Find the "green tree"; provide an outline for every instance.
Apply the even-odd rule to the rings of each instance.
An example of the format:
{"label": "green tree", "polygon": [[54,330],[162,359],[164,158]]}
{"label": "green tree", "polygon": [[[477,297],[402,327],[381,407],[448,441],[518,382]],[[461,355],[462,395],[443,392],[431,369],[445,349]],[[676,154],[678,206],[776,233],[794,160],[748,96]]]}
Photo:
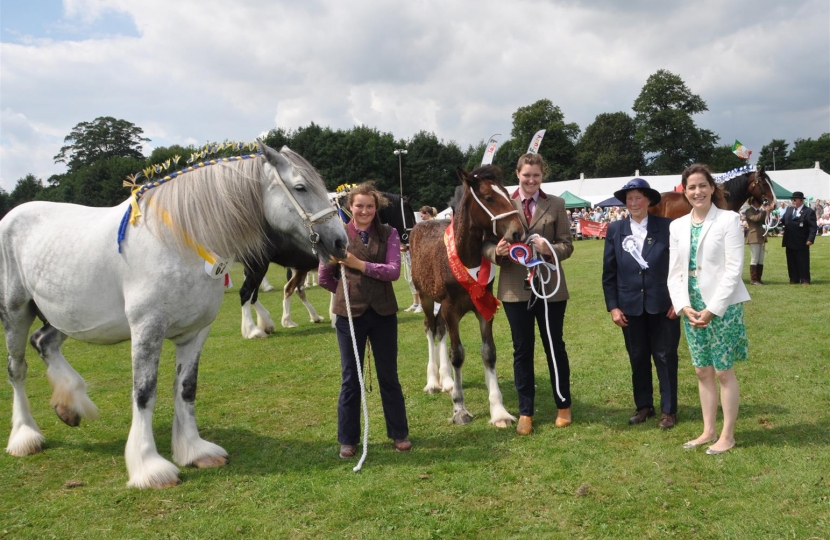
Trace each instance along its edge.
{"label": "green tree", "polygon": [[706,111],[708,107],[701,97],[691,92],[680,77],[665,70],[660,70],[650,76],[634,104],[636,130],[636,139],[646,153],[650,172],[657,174],[676,174],[692,163],[711,157],[719,137],[709,130],[697,128],[691,116]]}
{"label": "green tree", "polygon": [[26,176],[18,180],[14,189],[9,196],[10,202],[12,207],[31,201],[35,200],[44,188],[42,181],[32,174],[27,174]]}
{"label": "green tree", "polygon": [[787,156],[789,144],[783,139],[773,139],[770,143],[762,147],[758,155],[758,166],[763,165],[767,170],[788,169],[788,160]]}
{"label": "green tree", "polygon": [[142,143],[151,140],[143,137],[143,129],[125,120],[116,119],[112,117],[100,117],[90,122],[82,122],[76,125],[70,134],[66,136],[64,140],[65,144],[54,158],[55,163],[66,163],[69,171],[73,172],[100,159],[119,157],[127,157],[137,159],[143,159],[141,148]]}
{"label": "green tree", "polygon": [[0,188],[0,220],[10,211],[12,207],[10,195],[2,188]]}
{"label": "green tree", "polygon": [[733,153],[731,145],[722,145],[714,148],[711,157],[705,161],[714,172],[727,172],[746,164],[746,162]]}
{"label": "green tree", "polygon": [[547,129],[544,138],[538,152],[548,164],[549,172],[547,180],[562,180],[574,177],[577,173],[575,160],[576,152],[576,142],[580,134],[580,127],[575,123],[566,123],[562,111],[549,100],[543,99],[528,106],[519,108],[513,115],[513,127],[511,131],[511,139],[507,141],[497,150],[494,162],[505,170],[505,183],[515,183],[512,175],[519,157],[525,153],[535,133],[541,129]]}
{"label": "green tree", "polygon": [[615,113],[605,113],[598,115],[593,123],[588,126],[576,146],[577,156],[576,160],[578,169],[588,177],[598,178],[634,175],[636,170],[645,168],[644,156],[635,138],[636,128],[634,121],[625,111]]}
{"label": "green tree", "polygon": [[[444,208],[459,182],[455,168],[465,166],[465,155],[455,142],[444,143],[432,132],[420,131],[409,140],[406,146],[408,153],[403,158],[404,167],[403,169],[404,195],[409,196],[413,209],[425,205]],[[400,188],[396,186],[392,191],[397,193]]]}
{"label": "green tree", "polygon": [[820,167],[826,172],[830,171],[830,133],[824,133],[815,141],[810,138],[806,139],[796,139],[792,150],[788,156],[788,161],[787,168],[792,169],[813,168],[816,161],[820,162]]}

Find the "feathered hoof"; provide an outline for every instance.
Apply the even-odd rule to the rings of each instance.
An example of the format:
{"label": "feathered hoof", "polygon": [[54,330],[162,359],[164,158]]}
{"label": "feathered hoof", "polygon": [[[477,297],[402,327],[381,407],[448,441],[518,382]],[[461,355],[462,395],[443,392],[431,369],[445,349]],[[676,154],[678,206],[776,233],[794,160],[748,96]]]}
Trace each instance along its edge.
{"label": "feathered hoof", "polygon": [[65,405],[57,405],[53,407],[56,414],[65,424],[71,427],[76,427],[80,425],[81,421],[81,416],[76,412],[67,406]]}
{"label": "feathered hoof", "polygon": [[41,452],[43,443],[45,442],[45,437],[38,431],[27,426],[22,426],[11,434],[8,444],[6,448],[6,452],[15,457],[23,457]]}
{"label": "feathered hoof", "polygon": [[444,393],[451,394],[453,394],[452,393],[454,389],[454,383],[451,378],[447,381],[445,380],[443,384],[441,389]]}
{"label": "feathered hoof", "polygon": [[246,334],[243,333],[243,337],[246,339],[265,339],[269,335],[259,328],[255,328]]}
{"label": "feathered hoof", "polygon": [[497,428],[506,428],[512,426],[513,422],[512,420],[506,419],[498,419],[500,420],[491,421],[491,424],[495,426]]}
{"label": "feathered hoof", "polygon": [[194,467],[202,469],[207,468],[212,468],[224,466],[228,464],[228,459],[224,456],[206,456],[201,458],[194,460],[192,464]]}
{"label": "feathered hoof", "polygon": [[441,393],[442,389],[440,385],[436,382],[428,382],[426,386],[425,386],[423,390],[425,393],[432,394]]}
{"label": "feathered hoof", "polygon": [[179,485],[181,481],[178,475],[179,471],[177,467],[168,461],[159,456],[154,459],[147,461],[141,469],[141,471],[130,475],[130,479],[127,484],[128,487],[132,487],[140,489],[165,489]]}
{"label": "feathered hoof", "polygon": [[268,335],[272,334],[275,330],[275,326],[273,324],[262,327],[259,329],[262,330]]}
{"label": "feathered hoof", "polygon": [[277,289],[274,287],[269,284],[270,285],[265,286],[261,286],[261,291],[264,292],[271,292]]}
{"label": "feathered hoof", "polygon": [[319,316],[318,317],[310,319],[312,323],[316,324],[324,321],[324,318]]}
{"label": "feathered hoof", "polygon": [[281,324],[283,328],[295,328],[299,325],[292,320],[282,320]]}
{"label": "feathered hoof", "polygon": [[452,423],[459,425],[464,425],[470,423],[474,417],[469,412],[465,410],[455,412],[452,418]]}

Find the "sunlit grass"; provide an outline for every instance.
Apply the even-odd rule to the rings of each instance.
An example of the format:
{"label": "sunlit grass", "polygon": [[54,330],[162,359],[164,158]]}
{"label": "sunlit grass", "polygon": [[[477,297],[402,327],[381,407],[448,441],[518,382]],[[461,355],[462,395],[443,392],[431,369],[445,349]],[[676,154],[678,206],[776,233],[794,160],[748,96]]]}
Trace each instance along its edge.
{"label": "sunlit grass", "polygon": [[[780,238],[770,241],[764,275],[768,287],[749,287],[754,300],[746,305],[751,358],[737,368],[742,394],[736,450],[720,457],[682,450],[681,443],[699,434],[701,423],[697,387],[684,340],[680,345],[679,422],[675,429],[664,433],[653,423],[629,428],[626,420],[633,410],[628,362],[621,334],[605,311],[600,282],[602,241],[577,241],[574,256],[565,263],[571,293],[564,332],[572,365],[574,425],[567,429],[554,429],[555,411],[540,344],[537,351],[537,433],[527,438],[488,425],[487,398],[472,316],[462,323],[467,355],[464,383],[468,408],[477,417],[466,427],[448,424],[452,405],[447,395],[424,395],[426,348],[420,315],[399,314],[400,370],[414,447],[410,454],[395,453],[385,435],[377,388],[369,397],[371,424],[369,456],[361,474],[337,457],[336,406],[340,379],[337,343],[329,324],[311,325],[300,302],[294,301],[295,330],[280,329],[267,340],[247,341],[239,336],[238,267],[232,272],[236,288],[228,292],[202,356],[197,404],[201,434],[229,450],[230,465],[212,470],[183,469],[181,486],[163,491],[128,490],[123,451],[130,424],[130,344],[102,347],[67,341],[64,354],[88,382],[90,398],[100,407],[100,420],[72,429],[62,424],[49,407],[50,390],[42,363],[29,348],[29,395],[36,419],[48,440],[43,453],[22,459],[0,455],[0,536],[11,538],[388,538],[664,538],[827,538],[830,527],[830,396],[828,322],[830,318],[830,241],[821,237],[812,249],[813,287],[789,286]],[[154,429],[159,450],[169,458],[172,411],[173,346],[164,346]],[[503,313],[496,317],[497,366],[507,409],[516,413],[509,332]],[[10,425],[11,387],[0,385],[0,425]],[[326,310],[328,295],[318,287],[307,292],[320,313]],[[280,292],[260,296],[278,320]],[[395,284],[401,308],[412,302],[405,282]],[[281,268],[269,275],[273,283],[285,280]]]}

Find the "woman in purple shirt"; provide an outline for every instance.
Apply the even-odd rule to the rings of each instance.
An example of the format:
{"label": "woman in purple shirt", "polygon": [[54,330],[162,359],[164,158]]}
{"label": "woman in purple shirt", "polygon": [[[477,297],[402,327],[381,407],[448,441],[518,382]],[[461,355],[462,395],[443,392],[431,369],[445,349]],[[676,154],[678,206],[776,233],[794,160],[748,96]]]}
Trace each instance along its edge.
{"label": "woman in purple shirt", "polygon": [[340,272],[341,266],[344,270],[357,347],[362,367],[367,338],[372,346],[388,437],[393,440],[395,449],[402,452],[411,450],[404,400],[397,372],[397,315],[398,307],[392,284],[400,275],[400,241],[396,229],[380,223],[376,210],[389,203],[370,183],[363,183],[349,191],[347,203],[353,217],[347,226],[349,245],[346,259],[338,261],[332,258],[332,264],[319,266],[319,285],[335,294],[333,312],[338,316],[335,324],[341,356],[342,383],[338,406],[338,438],[341,458],[347,459],[355,456],[360,436],[360,389],[345,299],[344,284]]}

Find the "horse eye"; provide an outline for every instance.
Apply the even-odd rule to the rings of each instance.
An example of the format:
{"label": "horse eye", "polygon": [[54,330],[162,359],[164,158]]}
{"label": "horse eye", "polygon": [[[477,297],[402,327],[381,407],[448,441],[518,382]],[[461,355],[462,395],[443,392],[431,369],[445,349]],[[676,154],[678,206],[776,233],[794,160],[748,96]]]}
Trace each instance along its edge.
{"label": "horse eye", "polygon": [[493,203],[494,201],[494,199],[490,196],[488,196],[484,199],[489,203]]}
{"label": "horse eye", "polygon": [[306,191],[306,186],[302,184],[299,184],[295,186],[295,190],[298,191],[302,192]]}

